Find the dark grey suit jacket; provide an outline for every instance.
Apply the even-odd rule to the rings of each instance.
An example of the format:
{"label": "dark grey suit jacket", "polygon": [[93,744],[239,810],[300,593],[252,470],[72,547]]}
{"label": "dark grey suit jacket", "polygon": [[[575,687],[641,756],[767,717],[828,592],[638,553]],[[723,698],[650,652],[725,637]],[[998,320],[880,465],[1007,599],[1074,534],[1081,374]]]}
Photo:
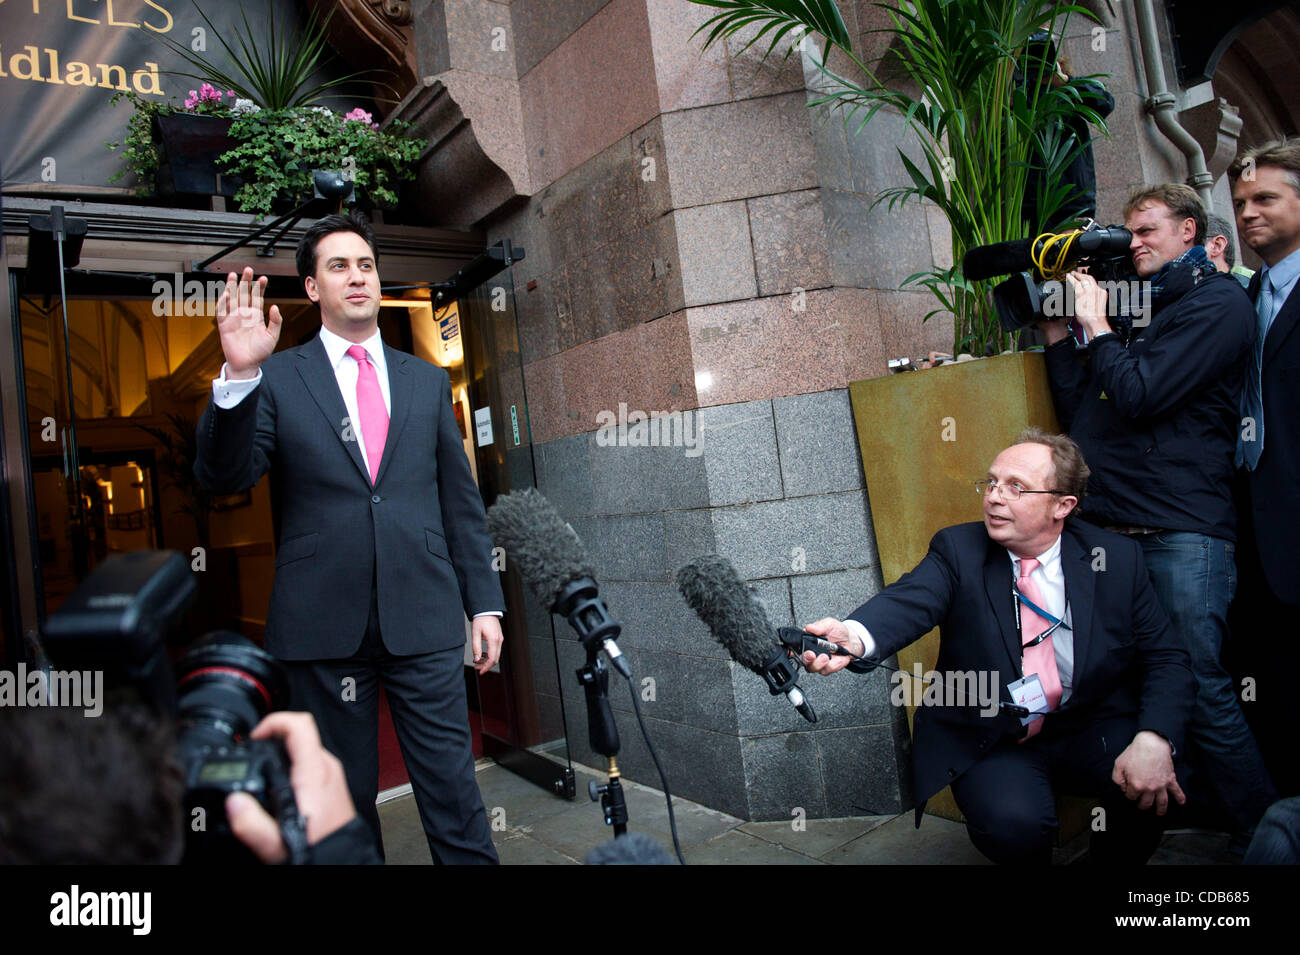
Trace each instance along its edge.
{"label": "dark grey suit jacket", "polygon": [[[1300,282],[1283,305],[1265,337],[1263,353],[1262,390],[1264,409],[1264,449],[1257,468],[1250,474],[1251,517],[1263,571],[1274,594],[1287,603],[1300,605],[1300,553],[1296,547],[1300,534],[1300,330]],[[1258,298],[1260,274],[1256,273],[1247,290],[1252,302]]]}
{"label": "dark grey suit jacket", "polygon": [[266,631],[266,649],[284,660],[337,659],[353,655],[364,638],[373,580],[377,582],[380,625],[386,647],[397,656],[464,646],[464,615],[505,609],[498,576],[493,569],[483,504],[471,473],[454,416],[447,372],[415,357],[385,346],[391,401],[390,426],[374,487],[348,422],[346,408],[322,341],[317,337],[306,344],[274,354],[262,366],[263,382],[232,410],[222,410],[210,401],[198,426],[197,478],[213,493],[234,493],[251,487],[269,470],[277,549],[275,578]]}
{"label": "dark grey suit jacket", "polygon": [[[1154,730],[1182,751],[1185,724],[1197,693],[1187,655],[1159,605],[1136,542],[1071,517],[1061,535],[1061,563],[1073,626],[1074,666],[1071,696],[1059,709],[1045,717],[1046,725],[1068,732],[1105,719],[1132,715],[1138,730]],[[905,647],[938,625],[941,637],[937,671],[993,671],[1001,700],[1010,701],[1007,684],[1024,676],[1012,598],[1012,570],[1006,549],[989,538],[982,521],[945,528],[936,534],[922,563],[849,615],[869,630],[883,658]],[[1019,721],[1003,716],[981,716],[978,702],[965,706],[919,706],[915,714],[913,772],[918,818],[926,800],[964,773],[1005,737],[1019,734]]]}

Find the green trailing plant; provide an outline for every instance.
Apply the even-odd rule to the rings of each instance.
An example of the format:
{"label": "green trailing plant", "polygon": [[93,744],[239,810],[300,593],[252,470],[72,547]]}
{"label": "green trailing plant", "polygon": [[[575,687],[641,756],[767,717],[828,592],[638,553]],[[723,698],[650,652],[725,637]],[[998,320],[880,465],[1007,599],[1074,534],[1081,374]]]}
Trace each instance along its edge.
{"label": "green trailing plant", "polygon": [[[1076,116],[1106,131],[1103,119],[1084,102],[1078,77],[1059,87],[1045,82],[1055,66],[1028,54],[1034,33],[1045,30],[1062,36],[1072,13],[1092,18],[1087,8],[1054,0],[918,0],[876,4],[888,13],[892,26],[871,32],[888,38],[887,52],[873,65],[860,59],[834,0],[691,0],[721,10],[700,26],[705,48],[743,31],[748,46],[765,42],[768,56],[787,43],[786,56],[802,45],[818,66],[817,95],[809,106],[839,109],[860,134],[883,108],[899,113],[919,141],[924,161],[916,164],[899,148],[899,158],[912,184],[887,190],[876,199],[891,209],[909,200],[932,202],[943,212],[951,228],[954,263],[972,247],[1025,237],[1028,226],[1022,215],[1031,165],[1043,170],[1038,206],[1042,221],[1048,221],[1072,196],[1060,178],[1085,145],[1063,131]],[[928,288],[941,306],[924,317],[950,312],[955,318],[954,352],[967,351],[979,355],[1009,347],[1012,339],[999,326],[991,301],[992,281],[969,282],[957,266],[910,275],[903,285]]]}
{"label": "green trailing plant", "polygon": [[276,203],[296,203],[312,193],[312,169],[338,169],[355,183],[358,196],[384,208],[397,205],[399,183],[412,178],[424,143],[409,134],[410,125],[396,120],[381,131],[368,112],[358,108],[342,116],[322,106],[263,111],[192,91],[189,108],[149,100],[132,92],[115,94],[111,103],[125,97],[134,108],[123,143],[107,143],[110,150],[122,149],[123,169],[113,176],[114,182],[130,171],[137,177],[136,193],[147,196],[156,192],[156,176],[164,156],[154,130],[154,117],[175,112],[232,118],[229,136],[235,145],[217,159],[224,172],[244,180],[234,199],[241,211],[262,215],[271,212]]}
{"label": "green trailing plant", "polygon": [[345,118],[322,107],[249,112],[236,119],[229,133],[237,145],[218,160],[226,172],[245,181],[234,198],[242,211],[264,214],[270,212],[276,201],[295,202],[312,193],[312,169],[341,169],[354,183],[361,194],[380,206],[391,207],[399,201],[395,189],[402,180],[413,178],[415,166],[424,144],[406,135],[409,125],[394,121],[386,131],[378,130],[367,112],[356,110]]}
{"label": "green trailing plant", "polygon": [[173,104],[151,100],[132,91],[116,92],[110,99],[110,104],[115,105],[125,97],[133,107],[133,111],[127,123],[127,134],[122,142],[109,142],[105,144],[110,151],[121,149],[123,167],[109,179],[115,183],[129,173],[133,173],[137,180],[135,189],[138,194],[148,194],[153,192],[157,173],[162,161],[161,145],[156,139],[153,128],[155,116],[176,112],[177,108]]}

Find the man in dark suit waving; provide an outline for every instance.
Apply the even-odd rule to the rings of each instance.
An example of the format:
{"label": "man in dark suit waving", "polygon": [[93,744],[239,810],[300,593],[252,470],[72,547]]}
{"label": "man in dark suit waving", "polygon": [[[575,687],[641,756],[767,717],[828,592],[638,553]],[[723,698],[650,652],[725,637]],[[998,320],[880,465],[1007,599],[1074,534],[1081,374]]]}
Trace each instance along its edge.
{"label": "man in dark suit waving", "polygon": [[1228,168],[1239,235],[1265,262],[1247,288],[1255,309],[1258,333],[1243,392],[1236,458],[1240,534],[1239,583],[1233,617],[1251,656],[1250,674],[1256,678],[1254,725],[1268,767],[1282,796],[1300,795],[1300,777],[1295,758],[1295,707],[1291,685],[1300,662],[1295,637],[1300,605],[1300,394],[1300,139],[1293,138],[1246,151]]}
{"label": "man in dark suit waving", "polygon": [[282,322],[277,306],[263,319],[264,277],[254,281],[252,269],[229,274],[216,319],[226,361],[198,429],[197,477],[212,492],[229,493],[249,488],[269,471],[277,547],[276,569],[265,644],[289,669],[294,706],[313,711],[324,743],[344,764],[354,802],[379,839],[377,725],[378,686],[382,680],[433,858],[438,863],[497,862],[474,772],[462,668],[465,612],[472,616],[472,646],[479,673],[491,668],[501,652],[503,599],[492,561],[483,508],[454,417],[447,372],[383,344],[377,327],[380,293],[375,243],[368,223],[356,217],[328,216],[309,228],[298,248],[297,265],[307,296],[321,308],[322,330],[310,343],[274,354]]}
{"label": "man in dark suit waving", "polygon": [[[1030,428],[996,458],[982,482],[984,521],[940,530],[921,563],[842,621],[827,617],[805,628],[865,657],[885,659],[939,625],[942,638],[936,670],[951,686],[988,685],[980,676],[991,675],[1003,703],[1026,707],[1025,717],[945,693],[942,705],[920,705],[915,713],[913,769],[918,825],[924,801],[949,784],[977,849],[998,863],[1049,863],[1056,820],[1053,788],[1102,798],[1106,822],[1092,846],[1097,862],[1143,862],[1155,850],[1168,800],[1185,801],[1173,768],[1195,692],[1187,654],[1173,634],[1147,575],[1138,543],[1069,517],[1087,485],[1088,467],[1071,439]],[[845,667],[850,657],[804,654],[808,669],[825,674]]]}

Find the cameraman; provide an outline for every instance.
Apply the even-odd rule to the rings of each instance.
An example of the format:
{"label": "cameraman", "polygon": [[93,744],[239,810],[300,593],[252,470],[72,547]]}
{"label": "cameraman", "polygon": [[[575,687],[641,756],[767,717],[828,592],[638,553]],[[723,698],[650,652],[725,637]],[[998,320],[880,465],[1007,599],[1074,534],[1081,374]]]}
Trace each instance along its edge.
{"label": "cameraman", "polygon": [[[87,719],[80,710],[66,707],[0,708],[0,864],[172,864],[180,862],[184,845],[183,774],[176,761],[174,728],[148,707],[123,703],[106,709],[101,718]],[[305,820],[313,864],[380,863],[370,830],[355,812],[339,760],[323,748],[311,714],[278,712],[268,715],[250,734],[257,739],[282,738],[291,761],[290,777],[298,807]],[[277,824],[247,793],[229,796],[226,806],[232,832],[264,862],[281,862],[287,855]]]}
{"label": "cameraman", "polygon": [[1145,315],[1136,316],[1127,342],[1116,333],[1107,319],[1108,295],[1086,271],[1068,275],[1076,320],[1088,336],[1082,362],[1065,319],[1038,323],[1047,338],[1046,357],[1054,403],[1061,424],[1077,442],[1092,469],[1084,518],[1139,541],[1156,592],[1190,655],[1198,687],[1195,707],[1187,728],[1190,761],[1204,772],[1206,785],[1227,813],[1242,846],[1276,795],[1219,656],[1227,632],[1226,615],[1235,587],[1235,516],[1230,487],[1244,375],[1256,332],[1250,301],[1236,280],[1216,270],[1205,251],[1206,213],[1195,192],[1185,185],[1169,184],[1136,190],[1123,209],[1134,267],[1151,298],[1129,295],[1130,301],[1150,301]]}

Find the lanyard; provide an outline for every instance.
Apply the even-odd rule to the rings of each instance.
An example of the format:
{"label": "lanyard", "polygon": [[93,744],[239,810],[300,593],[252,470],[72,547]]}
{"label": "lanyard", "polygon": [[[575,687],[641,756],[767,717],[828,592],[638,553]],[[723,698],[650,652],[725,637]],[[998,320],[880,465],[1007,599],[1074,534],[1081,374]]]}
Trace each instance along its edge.
{"label": "lanyard", "polygon": [[[1036,645],[1049,637],[1058,629],[1072,630],[1070,626],[1039,607],[1020,591],[1013,575],[1013,601],[1015,608],[1018,639],[1023,650]],[[1028,644],[1024,643],[1020,609],[1021,602],[1030,610],[1050,623],[1050,627]],[[1068,593],[1065,600],[1068,609]]]}

